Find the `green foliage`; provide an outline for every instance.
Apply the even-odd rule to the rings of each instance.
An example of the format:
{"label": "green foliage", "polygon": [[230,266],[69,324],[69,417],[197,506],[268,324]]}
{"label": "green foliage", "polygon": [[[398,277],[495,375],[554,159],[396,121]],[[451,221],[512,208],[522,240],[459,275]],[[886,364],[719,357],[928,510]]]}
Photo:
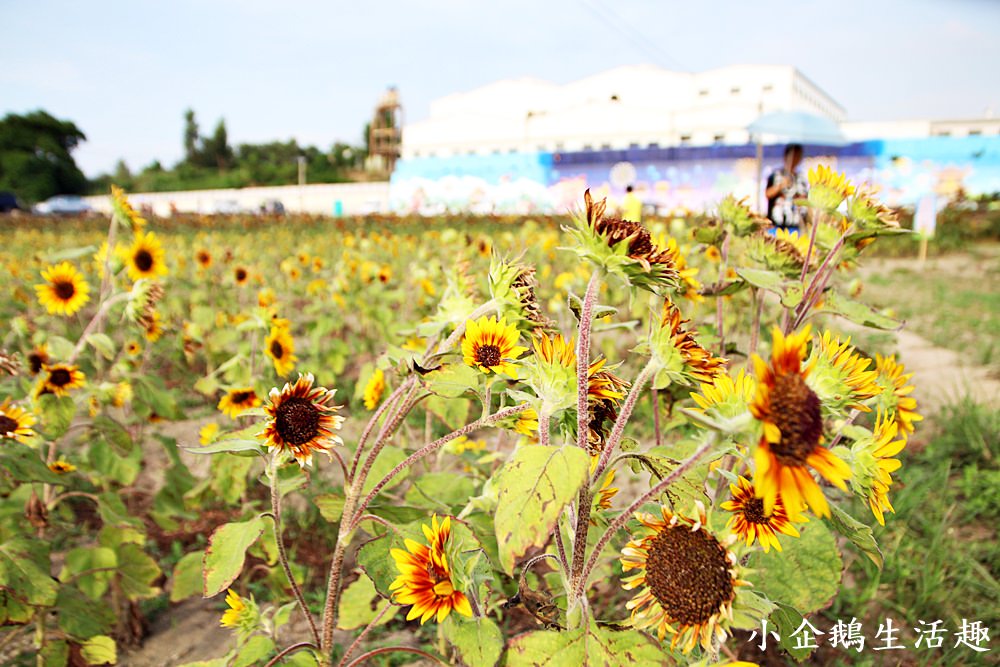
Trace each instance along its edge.
{"label": "green foliage", "polygon": [[641,664],[669,664],[673,662],[647,637],[638,633],[605,629],[591,622],[587,627],[569,631],[534,631],[516,637],[511,641],[507,658],[508,667],[628,667]]}
{"label": "green foliage", "polygon": [[771,601],[787,604],[802,613],[813,612],[825,606],[838,593],[842,567],[841,557],[834,537],[822,522],[814,519],[800,528],[801,538],[783,541],[783,551],[758,552],[751,556],[750,565],[756,572],[754,578],[756,589],[766,595]]}
{"label": "green foliage", "polygon": [[10,190],[29,203],[40,201],[58,194],[81,194],[86,191],[87,179],[76,164],[71,152],[86,138],[84,134],[73,122],[57,119],[41,109],[21,115],[9,113],[0,122],[0,190]]}
{"label": "green foliage", "polygon": [[484,618],[468,620],[451,614],[441,626],[442,632],[446,640],[454,646],[463,663],[471,667],[493,667],[499,660],[504,648],[504,641],[502,631],[495,622],[488,618]]}
{"label": "green foliage", "polygon": [[209,544],[204,557],[203,593],[205,597],[211,597],[225,590],[239,575],[242,570],[247,549],[258,540],[267,525],[265,517],[256,517],[247,521],[224,524],[215,530],[209,540]]}

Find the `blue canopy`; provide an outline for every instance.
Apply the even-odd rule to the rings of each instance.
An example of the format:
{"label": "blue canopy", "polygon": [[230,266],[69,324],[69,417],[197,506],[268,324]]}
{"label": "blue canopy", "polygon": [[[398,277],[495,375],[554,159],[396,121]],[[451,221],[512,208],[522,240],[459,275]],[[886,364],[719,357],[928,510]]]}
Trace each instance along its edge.
{"label": "blue canopy", "polygon": [[843,145],[848,143],[836,122],[828,118],[804,112],[794,111],[777,111],[764,114],[748,125],[748,131],[759,139],[761,135],[773,135],[787,142],[817,144],[834,146]]}

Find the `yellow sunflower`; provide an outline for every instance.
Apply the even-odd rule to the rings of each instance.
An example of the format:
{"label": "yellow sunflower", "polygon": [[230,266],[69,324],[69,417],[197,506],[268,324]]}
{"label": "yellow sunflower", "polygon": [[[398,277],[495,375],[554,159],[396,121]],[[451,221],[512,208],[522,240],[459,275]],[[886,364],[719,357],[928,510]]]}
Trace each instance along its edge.
{"label": "yellow sunflower", "polygon": [[159,312],[154,310],[145,318],[144,327],[144,335],[147,340],[151,342],[157,341],[162,335],[164,331],[161,319]]}
{"label": "yellow sunflower", "polygon": [[840,414],[848,408],[869,412],[870,408],[866,407],[863,402],[881,393],[882,388],[876,381],[878,374],[876,370],[867,370],[872,360],[860,356],[850,344],[850,337],[842,342],[827,330],[820,338],[814,339],[812,348],[807,366],[812,369],[806,382],[819,397],[824,408],[836,414]]}
{"label": "yellow sunflower", "polygon": [[243,286],[247,284],[249,280],[250,275],[248,269],[242,266],[238,266],[234,268],[234,277],[235,283],[239,286]]}
{"label": "yellow sunflower", "polygon": [[261,400],[250,386],[244,388],[230,389],[220,400],[218,404],[218,409],[231,418],[235,419],[247,410],[261,405]]}
{"label": "yellow sunflower", "polygon": [[89,287],[82,275],[70,262],[63,262],[57,265],[50,266],[41,272],[42,277],[46,282],[34,285],[40,305],[45,307],[50,314],[58,314],[68,316],[72,315],[81,309],[89,300]]}
{"label": "yellow sunflower", "polygon": [[894,355],[886,357],[876,354],[876,370],[878,374],[878,382],[884,387],[884,391],[880,394],[876,402],[880,408],[893,413],[901,436],[905,439],[914,432],[913,422],[921,421],[924,417],[917,412],[917,400],[909,395],[915,388],[912,384],[908,384],[913,374],[905,374],[903,365],[897,362]]}
{"label": "yellow sunflower", "polygon": [[491,371],[516,379],[517,375],[515,360],[529,348],[517,346],[518,333],[515,325],[506,323],[506,318],[501,318],[498,323],[495,317],[488,318],[484,316],[477,321],[467,320],[465,335],[462,342],[463,361],[468,365],[478,369],[487,374]]}
{"label": "yellow sunflower", "polygon": [[880,412],[877,416],[875,427],[870,437],[857,440],[851,447],[855,474],[851,481],[853,489],[867,501],[873,514],[881,525],[885,526],[884,511],[895,512],[888,498],[888,492],[892,482],[891,474],[901,467],[901,462],[894,457],[902,451],[906,444],[906,437],[896,439],[899,434],[899,427],[889,414]]}
{"label": "yellow sunflower", "polygon": [[529,408],[518,414],[518,418],[514,425],[514,431],[530,438],[536,438],[538,433],[539,426],[537,413],[533,408]]}
{"label": "yellow sunflower", "polygon": [[751,413],[762,422],[763,435],[755,452],[756,473],[755,478],[756,496],[764,499],[764,513],[773,514],[779,494],[783,500],[787,513],[794,519],[798,517],[805,503],[820,517],[829,516],[830,510],[822,491],[809,471],[810,466],[835,486],[846,491],[845,481],[852,476],[848,465],[822,445],[824,428],[820,399],[806,382],[811,367],[802,367],[806,343],[809,339],[810,327],[806,326],[801,332],[785,337],[777,327],[773,331],[773,345],[770,365],[756,354],[753,359],[757,381],[757,392],[750,406]]}
{"label": "yellow sunflower", "polygon": [[337,444],[343,444],[341,438],[333,433],[341,428],[344,418],[336,413],[343,406],[331,405],[335,392],[321,387],[313,387],[314,381],[312,374],[300,375],[294,384],[286,383],[282,390],[272,388],[265,410],[270,419],[261,434],[265,439],[269,448],[291,453],[301,466],[311,465],[313,451],[325,452]]}
{"label": "yellow sunflower", "polygon": [[727,524],[738,535],[745,540],[748,547],[757,539],[766,553],[772,545],[780,552],[782,549],[777,537],[778,532],[794,537],[799,537],[799,533],[792,524],[785,510],[782,500],[778,498],[772,511],[768,513],[764,511],[763,501],[756,496],[753,484],[743,476],[739,476],[737,484],[730,484],[732,499],[719,504],[721,508],[733,513]]}
{"label": "yellow sunflower", "polygon": [[10,398],[6,398],[0,406],[0,439],[10,439],[22,442],[36,435],[31,427],[36,423],[36,417],[29,412],[15,405],[11,405]]}
{"label": "yellow sunflower", "polygon": [[115,213],[119,215],[123,222],[127,222],[132,229],[136,231],[141,230],[148,223],[132,206],[128,200],[126,194],[122,188],[113,185],[111,186],[112,202],[112,206]]}
{"label": "yellow sunflower", "polygon": [[365,385],[363,397],[365,407],[369,410],[374,410],[381,400],[382,395],[385,389],[384,373],[381,369],[376,368]]}
{"label": "yellow sunflower", "polygon": [[639,630],[654,629],[661,641],[669,631],[673,636],[671,648],[679,646],[684,653],[690,652],[697,643],[709,651],[714,639],[724,640],[728,634],[728,620],[732,618],[732,606],[736,596],[736,589],[747,583],[737,578],[737,557],[705,527],[707,522],[703,508],[699,506],[700,520],[693,520],[661,507],[661,518],[651,514],[637,513],[635,518],[645,527],[639,536],[634,536],[622,551],[621,562],[624,573],[635,569],[639,572],[623,579],[622,584],[626,590],[643,589],[625,605],[631,612],[632,625]]}
{"label": "yellow sunflower", "polygon": [[131,341],[126,344],[126,351],[129,356],[137,356],[141,351],[141,345],[135,341]]}
{"label": "yellow sunflower", "polygon": [[732,418],[747,411],[747,407],[752,400],[756,392],[756,385],[753,377],[747,374],[742,367],[734,380],[728,373],[718,373],[712,381],[700,385],[701,393],[690,393],[691,397],[698,406],[695,411],[716,415],[725,418]]}
{"label": "yellow sunflower", "polygon": [[195,258],[197,263],[201,269],[207,269],[211,267],[213,260],[211,253],[206,249],[202,248],[197,250],[195,254]]}
{"label": "yellow sunflower", "polygon": [[843,173],[835,172],[827,166],[821,164],[808,171],[809,190],[808,199],[810,205],[831,212],[837,209],[846,197],[854,193],[854,187]]}
{"label": "yellow sunflower", "polygon": [[130,280],[136,281],[142,278],[153,279],[167,274],[168,272],[165,260],[165,252],[160,241],[153,232],[146,232],[138,231],[132,246],[124,250],[124,260]]}
{"label": "yellow sunflower", "polygon": [[400,574],[389,586],[395,600],[400,603],[412,605],[406,620],[420,619],[421,624],[434,617],[438,623],[445,620],[452,610],[467,617],[472,617],[472,608],[465,594],[455,589],[455,582],[448,559],[447,550],[451,526],[450,517],[445,517],[440,523],[434,514],[431,526],[423,525],[423,533],[429,544],[425,545],[411,539],[405,539],[406,550],[392,548],[391,553]]}
{"label": "yellow sunflower", "polygon": [[29,368],[31,375],[37,375],[42,369],[44,365],[49,363],[50,359],[47,344],[44,343],[35,347],[32,351],[28,353],[27,358]]}
{"label": "yellow sunflower", "polygon": [[611,502],[614,497],[618,493],[619,489],[611,486],[615,480],[616,471],[612,468],[606,475],[603,483],[599,490],[595,499],[596,507],[599,510],[611,509]]}
{"label": "yellow sunflower", "polygon": [[259,610],[253,598],[243,598],[229,588],[225,601],[229,608],[225,610],[220,621],[221,626],[236,630],[242,636],[247,636],[255,630],[259,622]]}
{"label": "yellow sunflower", "polygon": [[73,472],[77,469],[75,465],[64,460],[59,459],[49,464],[48,466],[51,471],[59,474],[63,474]]}
{"label": "yellow sunflower", "polygon": [[673,303],[667,300],[664,305],[664,311],[659,328],[653,334],[651,339],[653,352],[664,373],[668,375],[671,381],[688,383],[695,382],[711,382],[716,375],[724,371],[726,360],[713,355],[697,342],[693,331],[685,329],[683,325],[689,321],[683,319],[679,310]]}
{"label": "yellow sunflower", "polygon": [[50,393],[60,397],[69,395],[70,391],[86,385],[86,375],[74,365],[62,364],[44,365],[43,370],[45,374],[43,379],[37,390],[37,395]]}
{"label": "yellow sunflower", "polygon": [[272,327],[270,335],[265,339],[265,352],[272,360],[278,376],[285,377],[294,369],[297,358],[294,354],[294,341],[289,331],[283,327]]}

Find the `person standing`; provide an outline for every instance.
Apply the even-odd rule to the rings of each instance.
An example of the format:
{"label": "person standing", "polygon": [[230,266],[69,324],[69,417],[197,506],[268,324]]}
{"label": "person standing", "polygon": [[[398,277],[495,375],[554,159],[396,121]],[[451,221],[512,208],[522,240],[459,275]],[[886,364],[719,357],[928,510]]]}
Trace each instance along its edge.
{"label": "person standing", "polygon": [[783,166],[773,172],[768,178],[765,191],[767,202],[767,217],[776,227],[788,229],[790,231],[799,231],[805,220],[805,208],[795,204],[795,199],[805,198],[808,194],[808,184],[805,177],[797,170],[803,159],[803,147],[799,144],[788,144],[785,149]]}
{"label": "person standing", "polygon": [[642,201],[634,194],[632,185],[628,185],[626,189],[626,194],[623,200],[622,218],[625,220],[638,223],[641,222],[642,212]]}

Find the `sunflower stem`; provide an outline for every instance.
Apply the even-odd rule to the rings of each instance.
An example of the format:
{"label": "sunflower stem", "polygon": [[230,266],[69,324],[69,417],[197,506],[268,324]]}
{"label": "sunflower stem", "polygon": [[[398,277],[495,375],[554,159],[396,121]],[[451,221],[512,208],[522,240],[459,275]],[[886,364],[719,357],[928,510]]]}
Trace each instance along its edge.
{"label": "sunflower stem", "polygon": [[793,323],[792,330],[797,329],[814,306],[833,273],[831,262],[834,256],[839,253],[853,228],[849,228],[841,236],[827,255],[804,294],[802,301],[796,311],[796,315]]}
{"label": "sunflower stem", "polygon": [[751,286],[751,294],[753,313],[753,318],[750,333],[750,337],[748,353],[748,359],[752,360],[758,347],[760,331],[760,323],[762,315],[764,296],[757,288]]}
{"label": "sunflower stem", "polygon": [[601,275],[600,270],[596,269],[591,274],[581,307],[576,354],[577,358],[577,380],[578,384],[577,411],[577,446],[586,450],[589,419],[588,402],[588,387],[589,355],[591,331],[593,316],[593,307],[596,300]]}
{"label": "sunflower stem", "polygon": [[399,400],[393,410],[387,416],[364,463],[352,481],[352,485],[355,495],[359,493],[378,455],[402,420],[410,411],[413,405],[411,401],[413,394],[417,391],[417,387],[414,383],[404,398]]}
{"label": "sunflower stem", "polygon": [[617,517],[611,522],[605,532],[597,542],[586,565],[580,575],[575,578],[575,588],[572,594],[573,599],[582,597],[588,579],[602,552],[612,538],[644,504],[655,498],[697,463],[714,445],[716,439],[713,432],[712,436],[704,443],[689,457],[682,462],[668,475],[661,480],[648,491],[634,501]]}
{"label": "sunflower stem", "polygon": [[289,646],[279,652],[276,656],[266,663],[264,667],[272,667],[278,663],[287,656],[304,649],[312,648],[313,649],[317,648],[312,642],[300,642]]}
{"label": "sunflower stem", "polygon": [[388,410],[390,406],[394,406],[399,397],[415,380],[411,377],[400,385],[376,410],[370,419],[361,435],[359,440],[351,462],[350,472],[347,483],[352,483],[359,464],[365,443],[381,417]]}
{"label": "sunflower stem", "polygon": [[442,344],[438,346],[435,354],[441,354],[449,350],[456,345],[460,339],[464,336],[467,321],[477,319],[497,309],[497,301],[491,300],[477,308],[455,327],[456,328]]}
{"label": "sunflower stem", "polygon": [[804,260],[800,279],[803,287],[805,287],[806,279],[808,271],[812,252],[815,244],[815,240],[819,224],[821,223],[823,214],[821,212],[817,212],[817,214],[812,222],[811,226],[809,243],[807,247],[807,251]]}
{"label": "sunflower stem", "polygon": [[353,661],[347,664],[346,667],[353,667],[364,664],[368,660],[377,655],[393,652],[406,652],[416,654],[440,664],[445,665],[449,664],[440,658],[422,650],[417,648],[402,646],[390,646],[388,647],[383,647],[371,650],[363,654]]}
{"label": "sunflower stem", "polygon": [[378,623],[389,610],[396,608],[391,604],[386,604],[367,625],[353,642],[346,650],[338,664],[338,667],[343,667],[348,659],[359,646],[363,640],[367,635]]}
{"label": "sunflower stem", "polygon": [[549,446],[551,441],[550,426],[550,416],[544,407],[538,412],[538,422],[539,444],[543,446]]}
{"label": "sunflower stem", "polygon": [[320,643],[321,657],[328,665],[333,646],[333,633],[337,623],[339,611],[339,600],[342,588],[342,579],[341,575],[347,545],[354,532],[348,527],[351,522],[349,518],[354,511],[353,506],[356,498],[348,491],[342,516],[328,578],[327,591],[322,620],[322,639]]}
{"label": "sunflower stem", "polygon": [[85,346],[88,337],[104,320],[112,306],[128,299],[130,295],[127,291],[106,299],[102,299],[100,306],[80,336],[75,347],[66,361],[67,364],[73,364]]}
{"label": "sunflower stem", "polygon": [[[720,348],[719,357],[725,357],[724,307],[724,296],[720,294],[716,296],[716,308],[717,330]],[[721,245],[721,257],[717,282],[717,287],[721,289],[724,282],[727,267],[729,238],[729,234],[726,232]]]}
{"label": "sunflower stem", "polygon": [[653,414],[654,438],[655,446],[659,447],[662,443],[661,429],[659,409],[660,405],[658,390],[654,387],[651,391],[652,396]]}
{"label": "sunflower stem", "polygon": [[267,468],[270,490],[272,511],[270,515],[273,521],[274,534],[279,554],[279,561],[292,589],[294,596],[307,620],[315,642],[319,645],[320,639],[320,634],[311,613],[308,608],[301,590],[294,578],[290,565],[285,546],[281,526],[280,502],[281,496],[278,486],[277,463],[277,457],[271,455]]}
{"label": "sunflower stem", "polygon": [[611,432],[605,444],[599,461],[591,477],[594,480],[598,479],[606,469],[613,453],[619,445],[623,435],[625,427],[633,411],[638,399],[646,384],[655,373],[656,365],[654,361],[650,359],[635,380],[625,401],[622,406]]}

